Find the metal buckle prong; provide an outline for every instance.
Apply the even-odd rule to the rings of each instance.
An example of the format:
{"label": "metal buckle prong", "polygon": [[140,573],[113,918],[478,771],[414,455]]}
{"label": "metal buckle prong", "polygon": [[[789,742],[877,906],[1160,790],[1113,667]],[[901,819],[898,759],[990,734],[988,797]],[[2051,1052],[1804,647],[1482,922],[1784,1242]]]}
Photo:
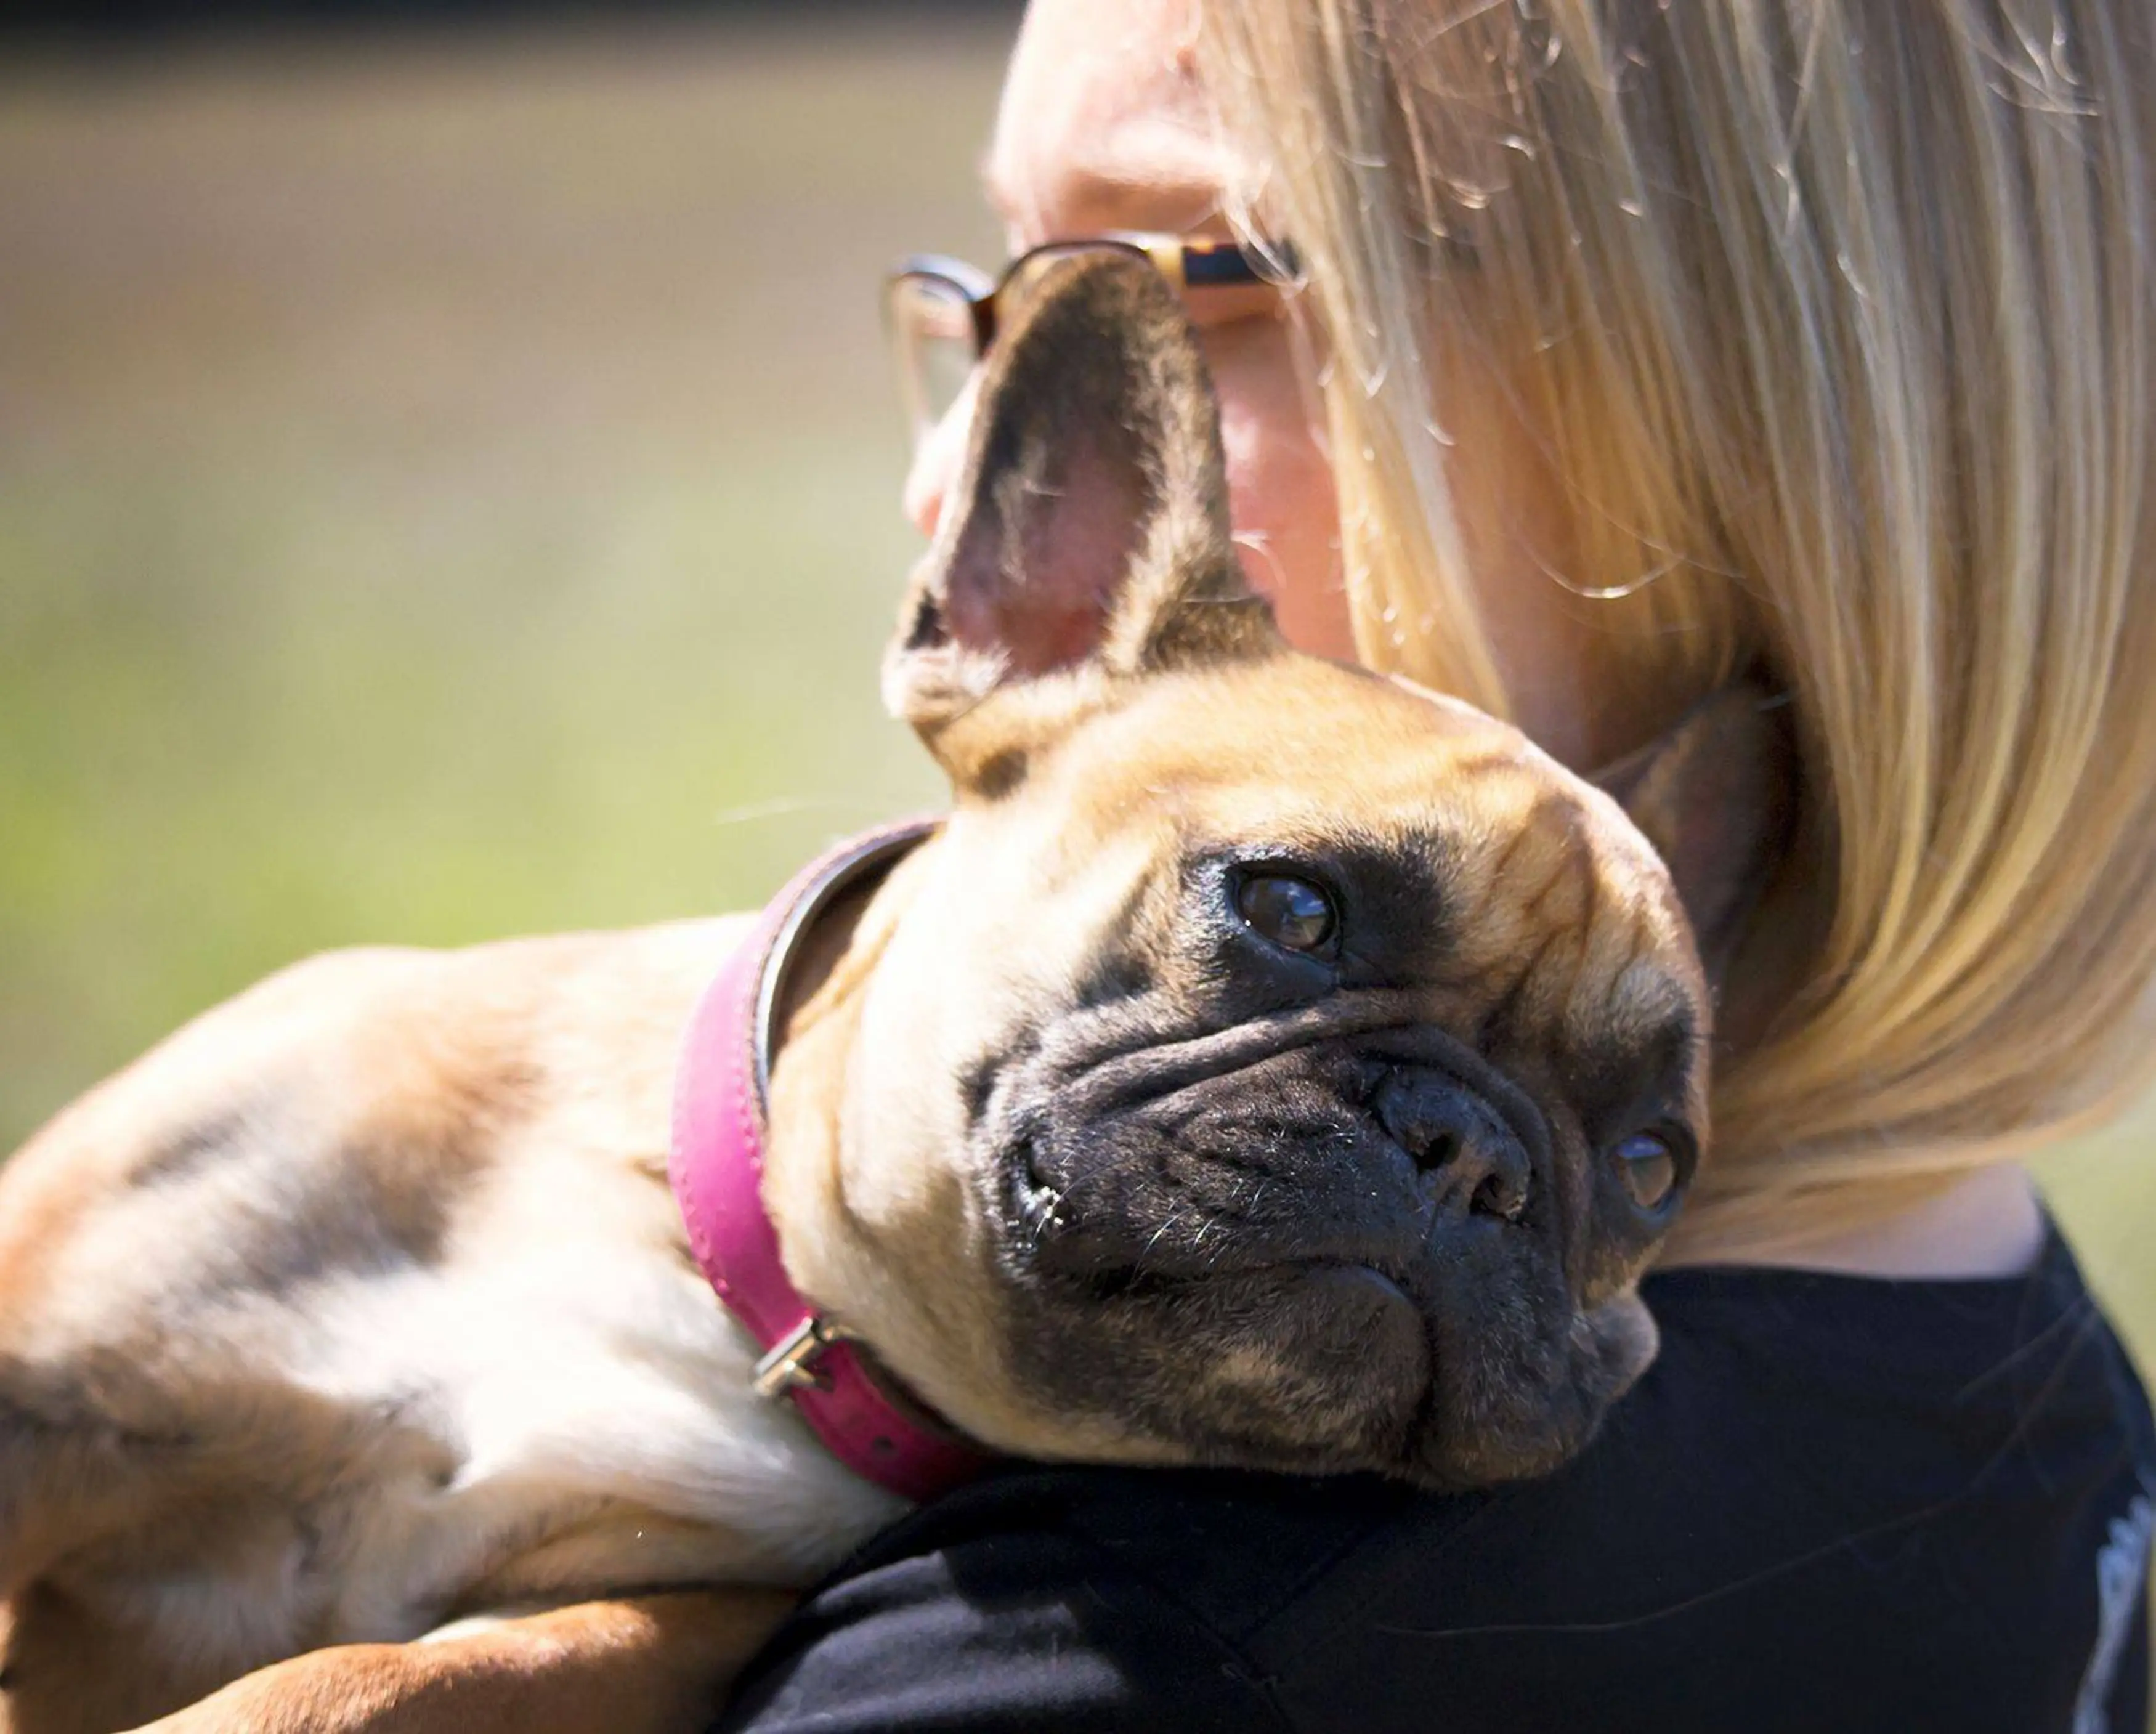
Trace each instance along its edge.
{"label": "metal buckle prong", "polygon": [[757,1362],[752,1378],[752,1388],[759,1398],[773,1401],[803,1386],[823,1391],[829,1388],[829,1376],[817,1370],[814,1363],[835,1343],[850,1339],[856,1334],[813,1313],[806,1316]]}

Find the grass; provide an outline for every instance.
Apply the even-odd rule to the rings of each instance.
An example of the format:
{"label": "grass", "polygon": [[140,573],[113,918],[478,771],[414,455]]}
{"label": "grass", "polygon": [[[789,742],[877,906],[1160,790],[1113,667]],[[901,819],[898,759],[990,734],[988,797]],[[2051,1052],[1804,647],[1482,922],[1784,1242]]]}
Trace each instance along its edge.
{"label": "grass", "polygon": [[[895,509],[901,454],[875,313],[879,269],[908,249],[994,253],[973,185],[1008,28],[896,26],[859,14],[824,33],[674,23],[635,32],[228,50],[164,61],[10,63],[0,76],[0,1149],[186,1017],[292,957],[364,940],[453,943],[512,931],[619,924],[753,903],[827,837],[937,798],[925,757],[877,709],[875,663],[916,542]],[[2146,1363],[2156,1362],[2156,1167],[2147,1118],[2047,1167],[2056,1203]]]}
{"label": "grass", "polygon": [[754,902],[825,838],[937,795],[924,756],[878,709],[875,663],[916,541],[896,509],[902,454],[876,314],[879,269],[907,247],[982,248],[991,241],[972,172],[1006,42],[976,27],[909,38],[856,19],[824,37],[676,25],[615,38],[516,38],[235,53],[162,64],[14,66],[0,93],[0,1147],[182,1019],[293,956],[369,939],[449,943],[524,930],[620,924]]}

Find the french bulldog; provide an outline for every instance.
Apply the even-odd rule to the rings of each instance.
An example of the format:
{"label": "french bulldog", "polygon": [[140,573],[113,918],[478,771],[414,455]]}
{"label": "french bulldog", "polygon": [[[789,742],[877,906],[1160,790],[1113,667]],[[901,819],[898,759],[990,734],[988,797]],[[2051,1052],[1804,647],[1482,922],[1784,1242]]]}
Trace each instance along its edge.
{"label": "french bulldog", "polygon": [[[773,1002],[761,1193],[790,1282],[923,1423],[988,1452],[1049,1460],[1374,1472],[1444,1490],[1543,1473],[1579,1449],[1656,1351],[1638,1289],[1705,1147],[1712,978],[1779,846],[1775,719],[1743,690],[1708,701],[1601,788],[1463,704],[1289,649],[1238,568],[1214,398],[1180,301],[1146,264],[1111,255],[1066,260],[1032,295],[986,366],[961,482],[902,609],[886,693],[950,777],[951,811],[888,870],[816,908]],[[373,949],[308,961],[208,1014],[57,1117],[0,1177],[0,1586],[9,1614],[1,1723],[15,1734],[168,1731],[690,1728],[797,1592],[906,1506],[827,1452],[694,1259],[668,1175],[670,1106],[684,1019],[747,931],[738,918],[428,952]]]}

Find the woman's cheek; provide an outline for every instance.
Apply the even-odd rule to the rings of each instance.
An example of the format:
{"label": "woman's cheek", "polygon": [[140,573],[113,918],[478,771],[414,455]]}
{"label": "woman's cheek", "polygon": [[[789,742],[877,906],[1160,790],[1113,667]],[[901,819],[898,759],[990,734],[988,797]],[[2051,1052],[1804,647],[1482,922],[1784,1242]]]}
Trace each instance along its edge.
{"label": "woman's cheek", "polygon": [[1214,360],[1234,529],[1246,578],[1270,600],[1282,632],[1294,647],[1321,655],[1352,660],[1354,649],[1343,585],[1337,500],[1330,467],[1313,434],[1302,398],[1291,377],[1283,382],[1270,368],[1260,372],[1224,358]]}

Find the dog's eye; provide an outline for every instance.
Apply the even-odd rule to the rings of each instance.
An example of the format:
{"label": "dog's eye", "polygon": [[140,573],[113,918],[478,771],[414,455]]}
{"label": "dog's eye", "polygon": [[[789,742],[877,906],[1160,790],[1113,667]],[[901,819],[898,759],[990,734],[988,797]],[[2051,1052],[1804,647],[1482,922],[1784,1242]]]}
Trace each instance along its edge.
{"label": "dog's eye", "polygon": [[1250,927],[1261,936],[1286,950],[1312,954],[1322,949],[1332,940],[1339,923],[1332,900],[1323,889],[1306,880],[1284,874],[1250,874],[1241,879],[1236,894],[1239,913]]}
{"label": "dog's eye", "polygon": [[1676,1191],[1680,1179],[1680,1162],[1671,1140],[1659,1134],[1644,1131],[1625,1137],[1616,1145],[1611,1155],[1627,1193],[1638,1208],[1650,1213],[1661,1211]]}

